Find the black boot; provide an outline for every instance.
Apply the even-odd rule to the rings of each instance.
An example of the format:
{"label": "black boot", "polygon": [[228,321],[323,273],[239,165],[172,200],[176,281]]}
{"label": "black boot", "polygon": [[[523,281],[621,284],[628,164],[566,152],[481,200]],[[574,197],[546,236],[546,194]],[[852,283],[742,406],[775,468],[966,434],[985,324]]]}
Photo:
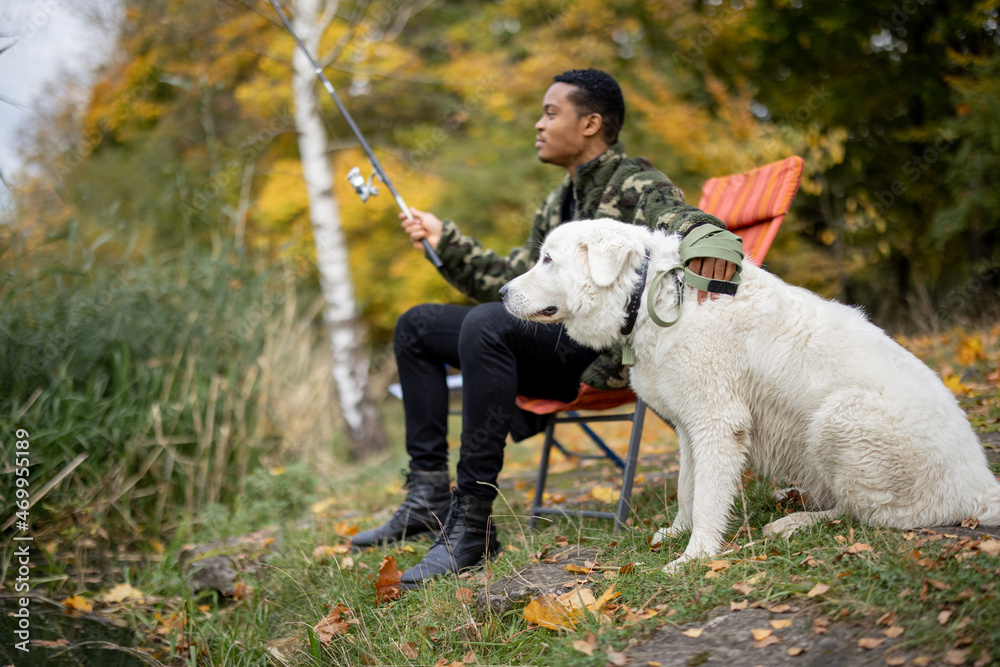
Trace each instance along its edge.
{"label": "black boot", "polygon": [[477,566],[485,556],[491,557],[500,551],[495,528],[491,520],[492,500],[459,495],[457,489],[453,496],[448,518],[438,537],[421,562],[402,573],[400,590],[411,590],[420,587],[433,577],[447,573],[456,573]]}
{"label": "black boot", "polygon": [[380,527],[355,534],[351,540],[352,548],[358,549],[392,543],[406,538],[410,538],[429,532],[437,533],[448,514],[451,496],[448,471],[411,471],[407,476],[404,486],[408,491],[406,498],[387,523]]}

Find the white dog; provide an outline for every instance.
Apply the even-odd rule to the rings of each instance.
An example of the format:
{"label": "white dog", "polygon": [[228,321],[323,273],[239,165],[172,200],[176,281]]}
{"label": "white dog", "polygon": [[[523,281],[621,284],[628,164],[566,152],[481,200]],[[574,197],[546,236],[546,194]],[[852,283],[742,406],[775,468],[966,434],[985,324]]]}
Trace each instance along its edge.
{"label": "white dog", "polygon": [[[855,310],[789,284],[745,261],[737,294],[698,304],[693,286],[682,286],[671,272],[649,293],[654,275],[678,265],[680,237],[610,220],[565,223],[550,233],[532,270],[508,283],[501,292],[508,312],[524,320],[564,324],[570,337],[597,350],[628,341],[636,353],[630,384],[649,406],[676,426],[680,444],[678,511],[674,524],[657,532],[657,539],[691,529],[690,542],[678,562],[720,552],[743,470],[749,468],[798,481],[822,511],[792,514],[769,525],[764,534],[784,532],[845,512],[867,523],[901,528],[955,524],[974,516],[984,525],[1000,525],[1000,485],[989,470],[984,453],[962,410],[935,373]],[[631,337],[621,334],[631,294],[645,288]],[[661,318],[679,318],[674,326],[660,327],[646,314],[648,298]],[[639,277],[648,251],[648,280]],[[685,292],[679,305],[678,288]]]}

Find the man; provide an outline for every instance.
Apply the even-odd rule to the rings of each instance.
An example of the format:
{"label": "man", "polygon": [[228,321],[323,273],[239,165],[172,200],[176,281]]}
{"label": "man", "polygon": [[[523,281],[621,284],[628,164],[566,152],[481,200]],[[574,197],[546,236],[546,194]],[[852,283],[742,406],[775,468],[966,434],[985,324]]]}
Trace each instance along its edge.
{"label": "man", "polygon": [[[620,351],[594,351],[575,344],[558,325],[526,325],[510,316],[499,301],[498,289],[538,261],[538,251],[545,236],[554,226],[569,220],[608,217],[682,233],[704,224],[723,226],[716,218],[684,204],[683,193],[643,158],[627,158],[617,137],[626,112],[620,88],[611,76],[596,70],[572,70],[557,76],[544,96],[535,145],[540,161],[567,169],[567,179],[548,196],[536,214],[527,243],[504,256],[482,248],[476,240],[462,235],[454,223],[416,209],[401,224],[417,248],[425,238],[444,262],[440,272],[449,282],[481,306],[425,305],[408,310],[397,323],[394,342],[403,393],[407,450],[411,458],[407,498],[386,525],[355,535],[351,543],[358,548],[391,542],[440,529],[440,534],[422,561],[402,574],[402,588],[416,588],[431,577],[470,568],[500,549],[490,517],[507,434],[518,440],[536,433],[541,427],[536,417],[515,408],[516,394],[569,401],[576,396],[581,380],[598,388],[618,388],[628,385],[627,370],[620,364]],[[446,364],[463,371],[463,426],[455,492],[450,491],[448,470]],[[737,269],[733,264],[713,259],[693,261],[690,268],[704,277],[729,280]]]}

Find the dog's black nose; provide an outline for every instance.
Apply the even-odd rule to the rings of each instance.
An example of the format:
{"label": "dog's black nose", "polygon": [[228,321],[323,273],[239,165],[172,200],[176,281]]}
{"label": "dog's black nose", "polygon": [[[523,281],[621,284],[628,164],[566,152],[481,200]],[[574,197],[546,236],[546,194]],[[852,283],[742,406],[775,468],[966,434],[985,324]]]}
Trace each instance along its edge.
{"label": "dog's black nose", "polygon": [[501,298],[505,298],[508,290],[509,284],[509,283],[501,287],[499,291],[499,296],[500,294]]}

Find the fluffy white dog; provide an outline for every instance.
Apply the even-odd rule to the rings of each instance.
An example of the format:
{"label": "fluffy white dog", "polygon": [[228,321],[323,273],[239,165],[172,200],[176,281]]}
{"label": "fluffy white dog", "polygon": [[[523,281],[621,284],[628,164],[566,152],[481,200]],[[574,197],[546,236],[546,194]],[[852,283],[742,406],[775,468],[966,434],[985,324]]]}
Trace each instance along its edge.
{"label": "fluffy white dog", "polygon": [[[597,350],[628,341],[636,353],[630,384],[649,406],[676,426],[680,444],[678,511],[674,524],[657,532],[656,540],[691,528],[690,541],[679,562],[720,552],[743,471],[748,468],[798,481],[821,511],[795,513],[770,524],[765,533],[785,532],[844,512],[871,524],[903,528],[956,524],[971,516],[985,525],[1000,525],[1000,485],[989,470],[984,453],[962,410],[937,375],[854,309],[792,286],[746,261],[737,294],[698,304],[693,286],[684,286],[669,272],[650,295],[652,277],[680,263],[680,237],[606,219],[563,224],[550,233],[532,270],[508,283],[501,292],[508,312],[524,320],[564,324],[570,337]],[[622,334],[631,294],[643,288],[638,318],[629,337]],[[661,318],[678,320],[673,326],[660,327],[646,314],[648,298]],[[648,251],[648,281],[639,276]]]}

